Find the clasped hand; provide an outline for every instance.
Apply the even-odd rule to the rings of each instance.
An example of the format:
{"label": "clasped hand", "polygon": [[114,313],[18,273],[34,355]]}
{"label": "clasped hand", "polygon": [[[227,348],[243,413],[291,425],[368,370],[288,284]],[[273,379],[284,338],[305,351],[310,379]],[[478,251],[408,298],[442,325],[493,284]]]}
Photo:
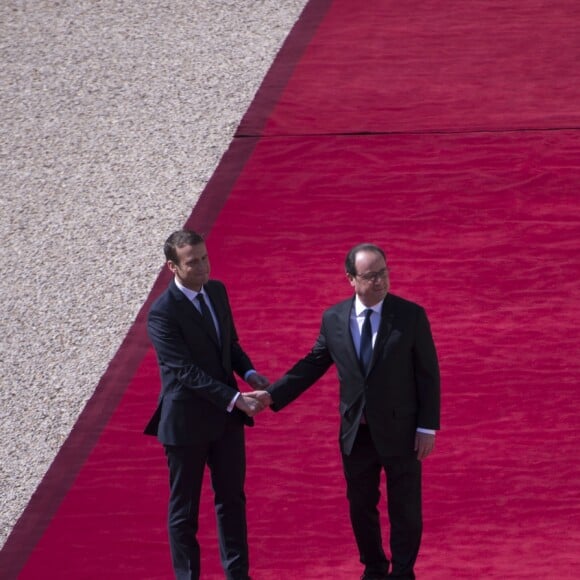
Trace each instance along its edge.
{"label": "clasped hand", "polygon": [[252,372],[246,379],[247,382],[255,391],[241,394],[236,401],[235,406],[248,415],[249,417],[253,417],[273,403],[270,394],[265,389],[270,385],[270,381],[264,376],[256,372]]}
{"label": "clasped hand", "polygon": [[241,394],[236,401],[236,406],[250,417],[253,417],[272,403],[271,395],[266,391],[255,391]]}

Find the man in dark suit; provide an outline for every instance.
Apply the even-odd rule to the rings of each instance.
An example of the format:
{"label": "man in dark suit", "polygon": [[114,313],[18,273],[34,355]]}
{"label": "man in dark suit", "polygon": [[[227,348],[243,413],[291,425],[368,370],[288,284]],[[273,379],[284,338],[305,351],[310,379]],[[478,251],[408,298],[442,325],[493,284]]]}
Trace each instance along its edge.
{"label": "man in dark suit", "polygon": [[238,392],[234,371],[254,388],[265,388],[269,383],[266,378],[254,371],[253,365],[239,343],[225,287],[221,282],[209,279],[210,265],[206,246],[202,237],[194,232],[181,229],[169,236],[164,247],[167,264],[174,277],[166,290],[152,305],[148,318],[148,332],[156,351],[161,375],[162,388],[157,409],[145,430],[145,434],[156,435],[164,446],[169,469],[170,492],[168,522],[171,555],[176,578],[180,580],[191,580],[200,578],[200,547],[196,538],[201,490],[205,465],[209,465],[214,493],[221,561],[228,580],[248,580],[249,571],[244,484],[246,463],[245,456],[244,424],[253,425],[252,416],[262,408],[261,402]]}
{"label": "man in dark suit", "polygon": [[[355,296],[328,309],[323,315],[320,334],[311,352],[268,389],[269,395],[256,395],[277,411],[286,406],[318,380],[334,362],[337,368],[340,385],[340,443],[352,526],[364,569],[363,579],[415,578],[413,568],[418,554],[422,530],[421,489],[421,463],[432,451],[440,413],[440,383],[437,356],[427,316],[422,307],[389,293],[389,276],[384,252],[373,244],[363,244],[355,247],[348,253],[345,264],[347,278],[354,289]],[[390,563],[383,550],[378,510],[380,474],[382,469],[386,472],[391,558]],[[389,563],[393,569],[389,576]]]}

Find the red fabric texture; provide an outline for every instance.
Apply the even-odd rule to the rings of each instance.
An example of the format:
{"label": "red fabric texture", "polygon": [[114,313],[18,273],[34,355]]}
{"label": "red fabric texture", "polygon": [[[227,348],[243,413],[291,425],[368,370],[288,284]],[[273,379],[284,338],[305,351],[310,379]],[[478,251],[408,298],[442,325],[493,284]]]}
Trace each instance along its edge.
{"label": "red fabric texture", "polygon": [[[580,85],[576,72],[580,58],[577,24],[580,18],[580,7],[575,0],[528,0],[521,2],[506,0],[409,0],[404,2],[335,0],[287,85],[264,129],[266,135],[447,131],[575,128],[580,126]],[[241,133],[255,133],[259,111],[254,111],[242,122]]]}
{"label": "red fabric texture", "polygon": [[[578,418],[580,233],[580,131],[560,129],[578,121],[578,85],[570,81],[570,59],[580,51],[580,38],[568,32],[580,9],[570,2],[530,2],[517,10],[507,2],[366,2],[336,0],[333,4],[310,2],[310,18],[325,16],[297,62],[276,61],[291,78],[281,94],[279,78],[271,74],[240,127],[240,134],[267,136],[236,138],[189,223],[207,232],[214,276],[227,284],[241,341],[259,370],[275,379],[309,349],[316,337],[323,308],[352,294],[342,269],[346,250],[359,241],[375,241],[387,250],[392,273],[392,291],[426,306],[440,357],[443,385],[443,418],[434,454],[424,464],[424,539],[416,570],[419,579],[444,580],[451,578],[577,578],[580,545],[579,460],[574,429]],[[161,446],[140,434],[155,405],[159,384],[154,354],[149,347],[126,384],[120,401],[21,572],[20,579],[55,578],[170,578],[171,572],[166,532],[167,475]],[[247,434],[248,462],[247,491],[252,575],[256,580],[354,578],[362,572],[350,529],[338,448],[337,381],[334,370],[283,412],[261,414]],[[221,578],[209,484],[204,492],[200,531],[203,555],[203,578]],[[264,120],[263,95],[280,94],[279,103]],[[405,133],[360,135],[367,131]],[[288,43],[305,41],[294,33]],[[453,130],[445,135],[422,130]],[[510,131],[525,126],[543,130]],[[502,71],[494,65],[502,55]]]}

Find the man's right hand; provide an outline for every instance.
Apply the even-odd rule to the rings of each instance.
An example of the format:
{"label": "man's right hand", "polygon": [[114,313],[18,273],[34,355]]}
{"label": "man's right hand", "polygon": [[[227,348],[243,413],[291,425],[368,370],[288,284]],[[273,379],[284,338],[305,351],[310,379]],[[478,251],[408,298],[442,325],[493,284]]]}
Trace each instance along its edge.
{"label": "man's right hand", "polygon": [[259,401],[263,406],[263,408],[271,406],[273,404],[273,400],[269,392],[265,390],[257,390],[252,392],[246,393],[247,397],[255,399]]}
{"label": "man's right hand", "polygon": [[254,392],[252,393],[245,393],[240,395],[237,399],[235,405],[236,407],[245,413],[250,417],[254,417],[258,413],[264,409],[265,405],[256,397],[250,396],[256,393]]}

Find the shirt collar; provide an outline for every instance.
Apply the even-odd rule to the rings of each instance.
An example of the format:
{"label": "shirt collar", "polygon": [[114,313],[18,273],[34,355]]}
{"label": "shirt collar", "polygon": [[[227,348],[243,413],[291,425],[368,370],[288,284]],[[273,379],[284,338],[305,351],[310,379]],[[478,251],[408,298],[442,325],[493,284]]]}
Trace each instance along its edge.
{"label": "shirt collar", "polygon": [[198,294],[202,294],[205,296],[207,295],[203,287],[200,292],[195,291],[183,286],[176,276],[174,279],[175,284],[180,291],[191,301],[195,300]]}
{"label": "shirt collar", "polygon": [[363,316],[364,311],[369,308],[379,315],[381,315],[384,299],[378,303],[370,307],[365,306],[360,300],[359,296],[355,294],[354,308],[356,317]]}

